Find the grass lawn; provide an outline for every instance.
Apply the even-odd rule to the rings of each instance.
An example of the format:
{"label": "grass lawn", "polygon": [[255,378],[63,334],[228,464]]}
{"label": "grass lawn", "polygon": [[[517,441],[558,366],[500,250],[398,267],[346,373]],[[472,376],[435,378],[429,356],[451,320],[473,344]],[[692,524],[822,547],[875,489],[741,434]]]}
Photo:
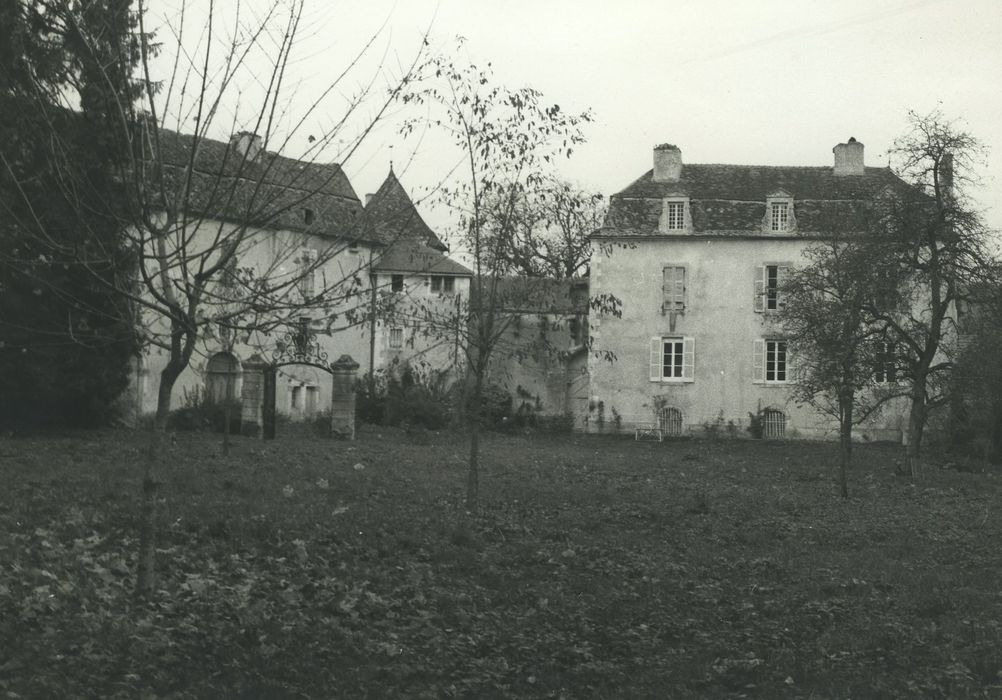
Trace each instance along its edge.
{"label": "grass lawn", "polygon": [[433,435],[429,444],[414,444],[398,430],[366,428],[354,444],[301,436],[265,443],[239,438],[224,458],[217,435],[180,434],[157,454],[161,486],[158,592],[147,604],[133,601],[142,464],[150,455],[148,435],[124,432],[0,440],[0,697],[484,698],[753,697],[773,698],[1002,697],[1002,478],[930,467],[919,487],[893,475],[900,447],[860,445],[847,502],[837,497],[835,444],[679,440],[660,443],[594,436],[487,436],[483,447],[482,516],[471,519],[462,510],[466,445],[461,435]]}

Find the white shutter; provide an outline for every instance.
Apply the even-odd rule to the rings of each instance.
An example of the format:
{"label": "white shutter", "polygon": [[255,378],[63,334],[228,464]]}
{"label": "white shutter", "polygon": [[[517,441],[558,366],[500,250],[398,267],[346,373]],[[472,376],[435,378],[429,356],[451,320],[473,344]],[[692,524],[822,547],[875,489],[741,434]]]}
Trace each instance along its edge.
{"label": "white shutter", "polygon": [[694,338],[686,336],[683,340],[683,380],[690,382],[694,381]]}
{"label": "white shutter", "polygon": [[753,383],[761,383],[765,381],[765,339],[755,339],[753,351]]}
{"label": "white shutter", "polygon": [[785,346],[786,350],[785,354],[786,364],[786,381],[792,383],[796,383],[798,379],[795,373],[796,369],[790,343],[786,341]]}
{"label": "white shutter", "polygon": [[663,344],[661,337],[652,337],[650,341],[650,381],[655,382],[660,382],[662,378]]}
{"label": "white shutter", "polygon": [[757,266],[755,270],[753,308],[755,312],[760,313],[764,312],[764,303],[766,284],[766,279],[767,271],[765,266]]}

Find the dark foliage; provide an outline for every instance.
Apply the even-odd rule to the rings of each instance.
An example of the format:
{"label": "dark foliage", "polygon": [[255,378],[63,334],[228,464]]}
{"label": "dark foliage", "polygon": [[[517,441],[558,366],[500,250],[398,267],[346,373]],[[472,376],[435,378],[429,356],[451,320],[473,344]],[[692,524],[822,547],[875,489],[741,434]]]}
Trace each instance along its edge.
{"label": "dark foliage", "polygon": [[199,391],[189,394],[185,393],[184,404],[181,408],[171,411],[167,424],[168,430],[183,431],[205,431],[223,433],[226,429],[226,416],[228,408],[230,427],[228,431],[232,434],[241,434],[241,402],[236,399],[229,401],[214,401],[206,397]]}
{"label": "dark foliage", "polygon": [[[0,346],[0,427],[7,429],[101,425],[115,417],[115,400],[127,384],[129,361],[136,351],[130,310],[120,296],[108,291],[131,269],[132,257],[121,247],[118,208],[123,202],[118,155],[108,144],[107,127],[111,108],[107,103],[107,80],[128,80],[128,45],[132,22],[127,0],[109,0],[78,7],[65,3],[49,3],[43,13],[35,3],[2,3],[0,21],[10,41],[0,51]],[[59,105],[59,91],[71,83],[80,94],[82,112],[72,112]],[[93,63],[109,57],[123,72]]]}

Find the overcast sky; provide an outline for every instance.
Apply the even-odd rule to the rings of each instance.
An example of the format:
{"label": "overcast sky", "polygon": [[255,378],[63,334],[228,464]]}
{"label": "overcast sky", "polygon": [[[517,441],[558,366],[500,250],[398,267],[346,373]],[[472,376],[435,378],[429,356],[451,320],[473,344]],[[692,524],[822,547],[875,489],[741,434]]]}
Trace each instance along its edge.
{"label": "overcast sky", "polygon": [[[398,0],[317,1],[310,8],[294,68],[306,91],[329,78],[368,37],[385,25],[371,53],[393,65],[406,63],[416,50],[422,30],[430,24],[434,45],[446,45],[456,34],[465,37],[469,59],[492,63],[499,81],[510,87],[532,86],[566,110],[592,109],[596,120],[585,129],[588,141],[561,169],[566,177],[607,196],[620,190],[651,167],[652,146],[667,141],[680,146],[684,162],[783,165],[830,165],[833,146],[853,136],[865,144],[866,165],[887,165],[887,147],[906,130],[908,109],[924,114],[936,109],[957,120],[991,149],[982,191],[974,193],[986,208],[989,225],[1002,229],[1002,3],[997,0],[649,0]],[[453,163],[434,142],[403,142],[389,127],[378,132],[344,167],[359,195],[374,191],[385,176],[391,156],[404,185],[419,198]],[[442,215],[421,206],[429,221],[445,227]]]}

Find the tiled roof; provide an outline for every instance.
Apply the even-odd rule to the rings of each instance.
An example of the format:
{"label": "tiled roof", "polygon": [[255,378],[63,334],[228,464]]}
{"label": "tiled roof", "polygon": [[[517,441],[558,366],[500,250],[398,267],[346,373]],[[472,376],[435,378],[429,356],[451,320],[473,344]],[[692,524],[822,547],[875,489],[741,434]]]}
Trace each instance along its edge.
{"label": "tiled roof", "polygon": [[[362,205],[340,165],[300,161],[262,150],[255,159],[245,161],[230,143],[160,129],[159,138],[167,185],[177,198],[184,198],[183,185],[191,184],[184,206],[190,213],[264,226],[309,232],[318,235],[367,240],[361,233]],[[182,175],[191,166],[190,179]]]}
{"label": "tiled roof", "polygon": [[602,237],[670,235],[658,232],[664,197],[679,195],[689,197],[693,233],[709,235],[748,235],[761,233],[766,212],[766,197],[782,192],[793,197],[798,232],[806,234],[830,228],[839,221],[850,223],[860,212],[866,202],[888,189],[896,193],[911,192],[910,187],[887,168],[866,167],[862,175],[835,176],[831,167],[752,166],[709,164],[684,164],[678,182],[655,182],[651,170],[610,199],[610,208],[603,226],[595,235]]}
{"label": "tiled roof", "polygon": [[434,249],[419,241],[409,240],[400,240],[391,244],[373,265],[373,271],[380,272],[421,273],[460,276],[471,276],[472,272],[464,266],[448,258],[439,250]]}
{"label": "tiled roof", "polygon": [[391,169],[387,177],[366,206],[363,225],[363,236],[368,240],[378,240],[390,244],[401,239],[420,241],[431,248],[441,251],[448,251],[447,247],[422,219],[411,199]]}

